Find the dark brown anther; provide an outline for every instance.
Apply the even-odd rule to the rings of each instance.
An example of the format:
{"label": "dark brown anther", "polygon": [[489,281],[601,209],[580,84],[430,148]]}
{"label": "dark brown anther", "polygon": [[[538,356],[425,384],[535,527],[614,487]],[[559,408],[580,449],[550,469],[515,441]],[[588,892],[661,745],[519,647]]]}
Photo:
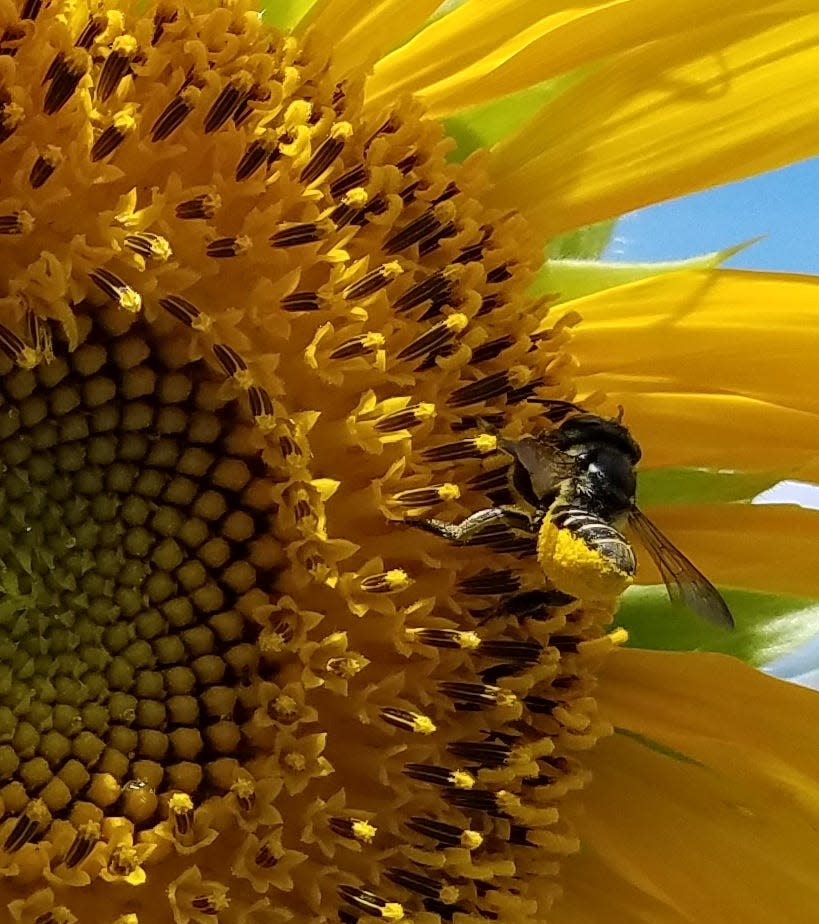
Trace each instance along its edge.
{"label": "dark brown anther", "polygon": [[443,649],[457,650],[463,647],[461,640],[464,634],[459,630],[447,629],[424,628],[413,631],[413,637],[425,644],[438,648]]}
{"label": "dark brown anther", "polygon": [[114,152],[127,136],[127,132],[116,125],[109,125],[99,136],[94,143],[90,152],[90,158],[92,162],[96,162],[104,158]]}
{"label": "dark brown anther", "polygon": [[191,899],[190,903],[193,908],[201,914],[213,916],[215,921],[220,910],[224,907],[221,901],[215,895],[209,894],[202,894]]}
{"label": "dark brown anther", "polygon": [[211,220],[221,206],[221,197],[212,193],[205,193],[177,204],[175,211],[176,217],[182,220]]}
{"label": "dark brown anther", "polygon": [[468,485],[470,488],[483,493],[487,493],[506,488],[509,482],[508,466],[505,467],[484,471],[469,480]]}
{"label": "dark brown anther", "polygon": [[515,341],[513,335],[505,335],[484,343],[474,348],[470,360],[470,364],[475,365],[495,358],[513,345]]}
{"label": "dark brown anther", "polygon": [[476,317],[482,317],[503,304],[503,302],[499,294],[495,293],[484,296],[480,308],[476,314]]}
{"label": "dark brown anther", "polygon": [[418,763],[410,763],[405,765],[403,773],[416,781],[429,783],[433,785],[445,787],[453,787],[456,782],[456,771],[451,770],[443,767]]}
{"label": "dark brown anther", "polygon": [[21,20],[35,20],[41,11],[43,4],[43,0],[24,0],[20,15]]}
{"label": "dark brown anther", "polygon": [[503,814],[499,808],[497,793],[488,790],[451,788],[446,790],[442,793],[444,799],[455,807],[471,811],[480,811],[492,816],[499,816]]}
{"label": "dark brown anther", "polygon": [[303,222],[290,225],[281,229],[270,236],[269,241],[270,245],[277,248],[287,248],[307,244],[316,243],[322,239],[322,231],[316,222]]}
{"label": "dark brown anther", "polygon": [[233,377],[242,372],[246,372],[248,368],[246,362],[234,349],[227,345],[218,343],[213,345],[213,352],[220,366],[227,375]]}
{"label": "dark brown anther", "polygon": [[347,340],[334,350],[330,355],[330,359],[349,359],[373,353],[377,347],[377,343],[370,334],[363,334]]}
{"label": "dark brown anther", "polygon": [[442,884],[431,878],[410,870],[393,867],[386,869],[386,878],[398,885],[408,890],[428,898],[439,899],[443,888]]}
{"label": "dark brown anther", "polygon": [[384,253],[391,255],[397,253],[421,241],[441,228],[441,222],[433,207],[428,209],[402,229],[388,238],[383,245]]}
{"label": "dark brown anther", "polygon": [[[49,68],[45,80],[49,85],[44,98],[43,109],[46,114],[51,115],[59,111],[72,96],[80,80],[86,74],[86,59],[82,57],[73,57],[69,60],[60,52]],[[85,55],[84,51],[78,54]]]}
{"label": "dark brown anther", "polygon": [[503,743],[458,741],[447,744],[447,750],[454,755],[465,760],[472,761],[484,768],[498,768],[506,765],[511,755],[511,749],[508,744]]}
{"label": "dark brown anther", "polygon": [[312,311],[320,310],[320,298],[317,292],[294,292],[282,299],[280,303],[282,309],[289,312]]}
{"label": "dark brown anther", "polygon": [[387,723],[403,731],[412,732],[417,732],[419,720],[423,719],[423,717],[409,711],[397,708],[382,708],[380,711],[381,718]]}
{"label": "dark brown anther", "polygon": [[277,857],[270,843],[265,840],[260,846],[254,858],[256,863],[260,868],[267,869],[271,869],[277,865],[279,861],[279,857]]}
{"label": "dark brown anther", "polygon": [[73,868],[81,864],[90,854],[100,839],[100,832],[99,825],[94,822],[87,822],[79,827],[71,844],[63,860],[66,867]]}
{"label": "dark brown anther", "polygon": [[337,201],[346,193],[355,188],[364,186],[369,178],[368,172],[366,168],[363,164],[358,164],[343,173],[332,182],[329,188],[331,197]]}
{"label": "dark brown anther", "polygon": [[149,232],[135,232],[137,233],[127,235],[123,240],[123,246],[134,253],[146,258],[157,257],[167,251],[167,241],[160,236]]}
{"label": "dark brown anther", "polygon": [[302,170],[299,176],[300,182],[306,185],[311,183],[323,174],[334,162],[343,150],[347,140],[344,136],[334,137],[330,136],[312,154],[309,161]]}
{"label": "dark brown anther", "polygon": [[455,181],[450,181],[442,193],[437,198],[433,200],[435,204],[437,204],[452,198],[461,192]]}
{"label": "dark brown anther", "polygon": [[18,850],[31,841],[48,821],[50,817],[47,808],[42,801],[36,799],[31,801],[17,819],[14,826],[2,846],[3,852],[12,853]]}
{"label": "dark brown anther", "polygon": [[403,268],[397,262],[391,262],[377,267],[355,282],[345,288],[342,293],[342,297],[346,300],[360,299],[373,295],[387,286],[403,272]]}
{"label": "dark brown anther", "polygon": [[559,701],[537,696],[528,696],[523,698],[522,702],[529,711],[538,714],[551,715],[554,709],[559,705]]}
{"label": "dark brown anther", "polygon": [[472,683],[457,681],[440,682],[438,686],[441,693],[458,703],[473,705],[482,708],[493,708],[498,705],[503,692],[499,687],[480,683]]}
{"label": "dark brown anther", "polygon": [[90,49],[96,40],[104,31],[107,26],[107,17],[103,15],[91,16],[81,32],[75,42],[75,47],[82,48],[86,50]]}
{"label": "dark brown anther", "polygon": [[502,263],[488,272],[486,277],[487,283],[500,283],[509,280],[512,274],[509,268],[510,264]]}
{"label": "dark brown anther", "polygon": [[123,292],[129,290],[130,286],[123,280],[115,274],[104,267],[100,267],[90,273],[89,278],[99,287],[102,292],[114,301],[119,302]]}
{"label": "dark brown anther", "polygon": [[531,641],[511,639],[493,639],[482,641],[477,649],[477,653],[488,658],[507,660],[511,660],[527,664],[537,663],[543,650],[542,645],[535,641]]}
{"label": "dark brown anther", "polygon": [[384,899],[372,892],[350,885],[342,885],[338,887],[338,891],[343,900],[365,913],[377,917],[381,917],[381,910],[387,906],[388,902]]}
{"label": "dark brown anther", "polygon": [[407,509],[421,507],[430,507],[441,503],[444,498],[441,491],[446,489],[447,485],[432,485],[424,488],[412,489],[400,492],[392,496],[391,502]]}
{"label": "dark brown anther", "polygon": [[192,111],[193,107],[190,97],[178,95],[171,99],[163,111],[156,119],[151,129],[151,141],[158,142],[167,139],[183,122]]}
{"label": "dark brown anther", "polygon": [[398,359],[415,359],[436,350],[445,343],[453,339],[460,330],[445,320],[438,323],[414,340],[400,351],[397,356]]}
{"label": "dark brown anther", "polygon": [[33,222],[32,216],[26,211],[21,210],[0,216],[0,235],[5,235],[9,236],[22,234],[31,229]]}
{"label": "dark brown anther", "polygon": [[154,15],[154,30],[151,42],[153,46],[157,45],[163,34],[165,25],[175,22],[178,16],[178,10],[171,8],[163,8],[159,6]]}
{"label": "dark brown anther", "polygon": [[271,139],[262,138],[253,140],[248,146],[236,168],[235,177],[237,181],[242,181],[250,178],[263,166],[277,149],[277,142]]}
{"label": "dark brown anther", "polygon": [[95,89],[95,96],[98,101],[104,102],[112,95],[119,83],[130,72],[130,65],[133,58],[132,54],[124,51],[112,50],[106,59],[101,70]]}
{"label": "dark brown anther", "polygon": [[7,25],[4,29],[0,38],[0,56],[15,57],[18,51],[26,37],[26,30],[22,27],[18,25]]}
{"label": "dark brown anther", "polygon": [[417,151],[413,151],[397,162],[396,167],[402,175],[407,175],[418,163],[419,159],[419,155]]}
{"label": "dark brown anther", "polygon": [[419,257],[424,257],[438,248],[440,242],[445,239],[453,237],[457,234],[457,229],[453,222],[448,222],[430,237],[424,239],[419,245]]}
{"label": "dark brown anther", "polygon": [[488,376],[482,379],[469,383],[454,390],[448,398],[447,403],[450,407],[462,407],[474,403],[485,402],[504,394],[510,390],[509,372],[502,371]]}
{"label": "dark brown anther", "polygon": [[398,130],[399,124],[396,118],[391,114],[372,134],[365,143],[364,148],[365,152],[368,150],[374,140],[380,135],[386,135],[393,134]]}
{"label": "dark brown anther", "polygon": [[188,327],[203,327],[203,320],[205,317],[199,309],[194,306],[188,301],[178,296],[167,296],[159,299],[159,304],[170,314]]}
{"label": "dark brown anther", "polygon": [[204,132],[208,134],[220,129],[236,111],[242,103],[248,98],[249,94],[247,90],[236,84],[229,84],[223,88],[212,104],[204,119]]}
{"label": "dark brown anther", "polygon": [[538,390],[549,384],[542,379],[537,379],[518,388],[513,389],[508,392],[506,396],[506,402],[508,406],[526,401],[531,397],[535,395]]}
{"label": "dark brown anther", "polygon": [[406,429],[414,428],[430,417],[425,405],[418,404],[409,406],[402,410],[385,415],[376,422],[374,426],[375,430],[382,433],[391,433]]}
{"label": "dark brown anther", "polygon": [[444,268],[429,275],[402,293],[393,304],[393,310],[397,312],[408,311],[428,300],[438,304],[445,304],[452,294],[455,284],[455,280],[452,274],[448,274]]}
{"label": "dark brown anther", "polygon": [[486,455],[488,450],[481,445],[477,438],[469,438],[431,447],[422,451],[422,456],[426,461],[435,462],[452,461],[460,459],[477,458]]}
{"label": "dark brown anther", "polygon": [[46,155],[39,155],[32,167],[29,176],[29,182],[33,189],[40,188],[49,178],[53,173],[57,165],[57,160]]}
{"label": "dark brown anther", "polygon": [[274,411],[273,403],[267,390],[257,385],[252,385],[248,390],[248,395],[252,417],[256,418],[273,415]]}
{"label": "dark brown anther", "polygon": [[513,572],[507,569],[493,571],[489,570],[484,570],[475,575],[460,582],[458,587],[463,593],[475,595],[504,595],[516,592],[520,587],[520,582]]}
{"label": "dark brown anther", "polygon": [[404,205],[407,206],[415,200],[417,193],[421,186],[421,180],[416,180],[399,191],[399,195]]}
{"label": "dark brown anther", "polygon": [[249,240],[243,236],[238,237],[234,236],[230,236],[216,239],[207,244],[206,249],[207,256],[215,258],[229,258],[245,254],[248,251],[250,244]]}
{"label": "dark brown anther", "polygon": [[433,819],[421,816],[413,816],[406,824],[407,828],[421,835],[435,840],[440,846],[449,847],[461,846],[465,831],[460,827]]}

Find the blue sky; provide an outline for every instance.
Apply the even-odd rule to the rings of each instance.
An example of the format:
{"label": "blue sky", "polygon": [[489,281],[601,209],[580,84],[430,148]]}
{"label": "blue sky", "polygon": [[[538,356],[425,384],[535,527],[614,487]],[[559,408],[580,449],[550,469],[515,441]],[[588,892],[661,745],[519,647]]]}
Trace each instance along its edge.
{"label": "blue sky", "polygon": [[[688,196],[629,214],[622,219],[603,258],[615,261],[648,261],[678,259],[718,250],[763,234],[762,240],[733,257],[726,265],[738,268],[799,273],[819,274],[819,157],[771,173]],[[819,639],[769,666],[772,672],[819,689]],[[792,502],[819,508],[819,488],[784,482],[759,497],[761,502]]]}
{"label": "blue sky", "polygon": [[685,257],[716,250],[763,234],[764,239],[732,258],[727,265],[737,267],[792,272],[819,273],[819,210],[816,203],[819,190],[819,157],[737,183],[698,193],[632,213],[621,220],[604,258],[615,260],[661,260]]}

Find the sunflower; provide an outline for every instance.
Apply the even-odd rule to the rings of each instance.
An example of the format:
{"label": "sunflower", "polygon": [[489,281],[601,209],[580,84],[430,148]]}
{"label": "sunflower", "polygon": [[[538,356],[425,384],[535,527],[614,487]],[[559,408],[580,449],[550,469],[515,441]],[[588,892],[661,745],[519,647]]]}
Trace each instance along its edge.
{"label": "sunflower", "polygon": [[[565,264],[543,264],[543,250],[575,252],[568,232],[640,205],[803,157],[815,149],[815,99],[803,89],[819,64],[819,17],[785,3],[735,2],[727,12],[698,0],[668,10],[646,0],[544,10],[542,2],[470,2],[436,13],[437,2],[334,0],[274,4],[264,18],[247,2],[103,3],[6,2],[0,44],[0,231],[5,249],[0,298],[0,810],[0,908],[20,924],[272,924],[285,921],[560,922],[814,921],[819,910],[816,837],[819,706],[813,696],[721,654],[626,649],[626,629],[611,622],[629,578],[594,557],[570,593],[545,584],[558,559],[517,532],[463,547],[417,527],[432,518],[453,523],[505,496],[510,461],[500,444],[544,429],[544,402],[577,400],[608,415],[621,403],[644,450],[658,517],[717,582],[807,598],[817,589],[805,545],[813,517],[741,504],[752,487],[812,463],[815,396],[802,386],[812,373],[815,283],[695,267],[615,285],[586,267],[582,295],[569,299]],[[756,656],[783,634],[749,614],[737,653]],[[681,482],[709,504],[662,504]]]}

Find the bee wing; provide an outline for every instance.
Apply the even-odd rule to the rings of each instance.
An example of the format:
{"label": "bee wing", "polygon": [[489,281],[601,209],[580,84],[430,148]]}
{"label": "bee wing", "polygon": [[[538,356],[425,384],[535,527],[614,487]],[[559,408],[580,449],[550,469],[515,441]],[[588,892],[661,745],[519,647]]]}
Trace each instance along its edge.
{"label": "bee wing", "polygon": [[663,578],[670,598],[673,602],[682,603],[705,620],[722,628],[733,629],[734,622],[731,612],[717,589],[661,531],[652,521],[637,508],[633,507],[629,516],[629,523],[656,564]]}
{"label": "bee wing", "polygon": [[516,440],[500,437],[498,444],[499,448],[510,455],[527,473],[536,499],[541,500],[554,493],[562,482],[574,474],[576,463],[574,459],[552,445],[546,436],[541,438],[525,437]]}

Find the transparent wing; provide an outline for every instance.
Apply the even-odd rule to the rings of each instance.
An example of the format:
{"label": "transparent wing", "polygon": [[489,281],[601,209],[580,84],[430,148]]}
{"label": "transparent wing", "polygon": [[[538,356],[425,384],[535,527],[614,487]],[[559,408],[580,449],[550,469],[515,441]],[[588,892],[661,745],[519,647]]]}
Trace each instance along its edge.
{"label": "transparent wing", "polygon": [[629,516],[629,523],[656,564],[663,578],[672,602],[681,603],[704,619],[722,628],[731,629],[734,625],[733,617],[727,605],[717,589],[661,531],[653,522],[634,506]]}
{"label": "transparent wing", "polygon": [[575,460],[558,449],[549,442],[549,434],[544,434],[539,437],[525,437],[516,440],[500,437],[498,445],[501,450],[512,456],[517,467],[526,472],[525,477],[517,468],[513,475],[513,484],[531,502],[536,503],[548,498],[558,489],[562,482],[574,475],[576,464]]}

